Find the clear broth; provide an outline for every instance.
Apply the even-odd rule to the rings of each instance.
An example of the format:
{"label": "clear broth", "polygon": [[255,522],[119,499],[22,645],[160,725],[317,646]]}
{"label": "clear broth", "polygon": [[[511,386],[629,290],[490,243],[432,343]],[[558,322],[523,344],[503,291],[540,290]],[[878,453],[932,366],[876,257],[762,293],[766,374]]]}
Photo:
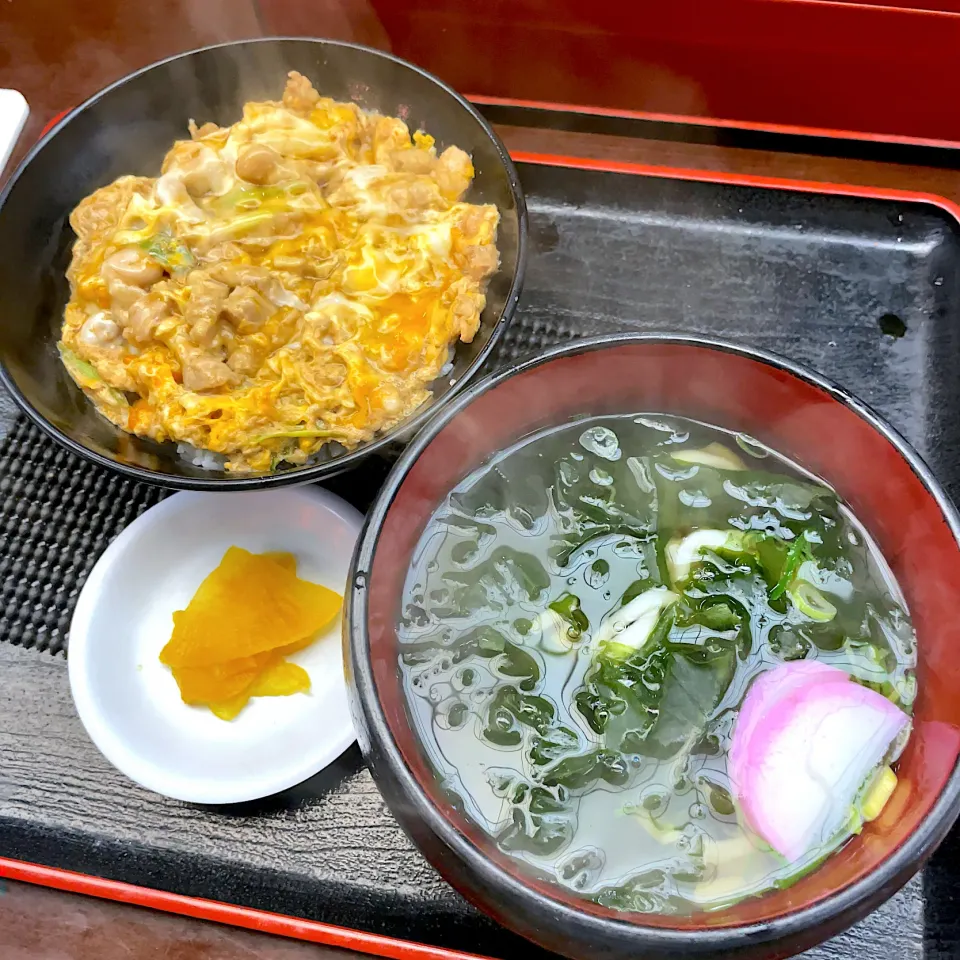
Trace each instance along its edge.
{"label": "clear broth", "polygon": [[[446,789],[503,850],[543,876],[598,903],[628,911],[678,913],[713,909],[794,881],[851,838],[843,831],[799,862],[788,863],[740,826],[726,768],[731,732],[748,685],[761,672],[788,659],[814,658],[839,667],[910,712],[915,695],[915,638],[902,596],[883,558],[862,526],[824,483],[756,441],[698,422],[657,413],[587,419],[527,437],[471,474],[450,494],[425,527],[407,578],[399,624],[400,668],[409,711],[429,759]],[[612,697],[588,639],[606,617],[638,592],[665,582],[664,543],[677,531],[728,526],[789,539],[812,527],[821,540],[815,551],[822,585],[839,612],[830,623],[809,622],[785,600],[771,601],[764,573],[708,553],[688,587],[682,608],[652,648],[611,667],[619,694]],[[715,442],[737,452],[749,469],[736,473],[674,461],[670,454]],[[551,605],[564,621],[566,637],[544,641],[543,614]]]}

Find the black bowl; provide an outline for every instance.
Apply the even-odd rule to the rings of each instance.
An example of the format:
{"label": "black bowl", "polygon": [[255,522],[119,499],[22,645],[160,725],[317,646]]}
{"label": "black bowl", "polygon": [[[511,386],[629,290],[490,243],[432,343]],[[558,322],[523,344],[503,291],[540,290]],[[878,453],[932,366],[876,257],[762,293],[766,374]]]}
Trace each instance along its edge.
{"label": "black bowl", "polygon": [[[100,92],[61,121],[32,150],[0,196],[0,285],[5,310],[0,330],[0,378],[32,420],[63,446],[105,466],[147,482],[189,489],[238,489],[317,480],[342,471],[375,452],[387,452],[411,437],[439,406],[459,392],[479,369],[501,335],[517,304],[525,263],[526,209],[516,172],[506,149],[487,123],[467,101],[435,77],[406,62],[376,50],[336,41],[282,38],[237,42],[188,52],[140,70]],[[323,95],[356,103],[362,108],[404,118],[412,130],[420,128],[435,136],[439,150],[452,143],[471,153],[477,176],[466,199],[498,206],[501,216],[498,240],[502,265],[490,283],[478,333],[472,343],[457,345],[452,373],[434,385],[434,401],[401,424],[359,448],[311,465],[270,474],[242,477],[201,470],[180,459],[174,443],[158,444],[123,432],[98,415],[64,370],[55,347],[69,290],[65,275],[74,238],[67,216],[82,198],[123,174],[157,176],[163,156],[175,140],[185,138],[189,119],[228,125],[239,119],[245,101],[279,98],[289,70],[298,70],[310,79]]]}
{"label": "black bowl", "polygon": [[[346,593],[345,652],[358,737],[375,778],[394,814],[429,860],[462,893],[504,925],[554,951],[581,960],[674,960],[694,958],[769,960],[803,950],[843,929],[888,897],[914,873],[946,835],[960,810],[960,631],[953,608],[960,589],[960,517],[927,468],[897,433],[856,399],[812,373],[768,354],[713,341],[675,336],[609,336],[562,346],[509,372],[482,380],[435,417],[404,452],[369,512]],[[912,736],[898,766],[900,784],[882,815],[817,869],[790,886],[714,912],[675,916],[622,913],[582,899],[547,878],[524,870],[466,815],[435,775],[409,715],[399,675],[397,627],[405,579],[423,527],[453,487],[472,470],[525,435],[581,417],[643,410],[693,417],[754,436],[831,483],[873,535],[902,587],[918,634],[918,691]]]}

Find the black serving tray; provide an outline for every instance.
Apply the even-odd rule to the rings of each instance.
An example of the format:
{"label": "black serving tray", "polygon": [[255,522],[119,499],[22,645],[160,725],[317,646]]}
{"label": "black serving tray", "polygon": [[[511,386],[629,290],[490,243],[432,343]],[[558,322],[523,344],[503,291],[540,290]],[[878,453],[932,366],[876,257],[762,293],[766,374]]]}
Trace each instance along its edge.
{"label": "black serving tray", "polygon": [[[102,759],[85,735],[71,703],[66,672],[67,628],[78,589],[99,553],[127,522],[166,493],[110,474],[62,451],[16,415],[8,398],[0,396],[0,427],[7,436],[0,451],[0,856],[150,888],[501,958],[543,954],[482,916],[447,886],[412,846],[390,815],[354,746],[331,767],[295,789],[254,804],[204,808],[165,799],[134,786]],[[531,254],[522,304],[492,363],[499,367],[556,342],[595,333],[631,330],[703,333],[767,349],[814,367],[869,402],[914,444],[952,495],[960,496],[960,226],[945,204],[689,181],[539,164],[520,164],[530,210]],[[818,958],[924,958],[960,956],[954,833],[921,876],[862,923],[807,955]],[[327,484],[364,509],[390,465],[377,460]]]}

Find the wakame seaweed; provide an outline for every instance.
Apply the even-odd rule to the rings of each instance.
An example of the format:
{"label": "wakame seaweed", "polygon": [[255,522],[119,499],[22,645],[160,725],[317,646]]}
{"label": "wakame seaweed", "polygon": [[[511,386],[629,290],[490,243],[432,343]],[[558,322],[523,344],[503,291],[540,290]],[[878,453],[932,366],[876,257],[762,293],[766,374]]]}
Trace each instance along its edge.
{"label": "wakame seaweed", "polygon": [[[459,809],[488,832],[494,843],[536,872],[596,902],[625,910],[678,913],[714,908],[791,882],[812,864],[786,863],[742,827],[726,770],[731,734],[746,689],[761,672],[785,661],[813,658],[835,665],[909,712],[916,694],[914,633],[899,590],[867,533],[830,487],[759,442],[708,425],[660,413],[586,419],[525,438],[468,476],[441,504],[422,535],[407,579],[399,621],[401,675],[423,749]],[[817,850],[817,863],[836,846]]]}

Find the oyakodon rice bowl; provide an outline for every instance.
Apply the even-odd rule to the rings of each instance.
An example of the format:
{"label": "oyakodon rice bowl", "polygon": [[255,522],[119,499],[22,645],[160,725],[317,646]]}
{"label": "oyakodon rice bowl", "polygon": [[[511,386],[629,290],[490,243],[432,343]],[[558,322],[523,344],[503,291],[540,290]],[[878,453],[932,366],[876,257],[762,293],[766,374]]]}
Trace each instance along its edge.
{"label": "oyakodon rice bowl", "polygon": [[282,464],[302,465],[328,442],[351,449],[403,420],[430,399],[429,385],[448,365],[452,343],[471,341],[479,325],[487,279],[498,267],[496,206],[462,203],[474,175],[470,156],[454,145],[437,155],[433,138],[401,121],[321,97],[304,76],[291,72],[281,101],[250,102],[232,127],[190,123],[191,139],[176,142],[163,161],[160,178],[124,176],[83,200],[70,217],[78,238],[68,274],[71,287],[59,349],[69,373],[102,415],[125,430],[159,441],[176,440],[191,464],[234,472],[267,472]]}
{"label": "oyakodon rice bowl", "polygon": [[[478,110],[442,82],[409,63],[379,51],[330,40],[271,38],[230,43],[188,52],[151,65],[114,83],[68,114],[37,143],[0,193],[0,239],[6,252],[0,263],[0,288],[4,291],[5,321],[0,330],[0,380],[32,422],[68,450],[129,478],[179,488],[233,491],[325,479],[375,458],[392,459],[425,422],[465,387],[494,352],[513,315],[524,275],[527,217],[517,173],[503,145]],[[233,452],[211,452],[210,446],[175,437],[162,442],[128,430],[103,415],[67,370],[60,353],[65,309],[72,296],[67,274],[77,236],[69,223],[70,213],[87,197],[124,176],[160,178],[162,162],[174,143],[187,140],[189,119],[228,130],[242,118],[244,105],[277,100],[290,70],[309,78],[325,100],[354,104],[362,113],[403,119],[412,135],[421,130],[434,138],[437,158],[452,146],[470,156],[475,173],[463,202],[497,209],[496,243],[500,265],[483,283],[484,306],[472,340],[452,339],[441,365],[442,375],[429,384],[427,400],[403,419],[350,448],[332,437],[299,465],[300,442],[327,439],[290,437],[266,441],[276,468],[264,471],[223,469]],[[120,390],[131,407],[144,396]],[[294,460],[275,458],[274,453],[293,454]],[[277,196],[253,199],[277,204]],[[194,198],[202,210],[207,200]]]}

